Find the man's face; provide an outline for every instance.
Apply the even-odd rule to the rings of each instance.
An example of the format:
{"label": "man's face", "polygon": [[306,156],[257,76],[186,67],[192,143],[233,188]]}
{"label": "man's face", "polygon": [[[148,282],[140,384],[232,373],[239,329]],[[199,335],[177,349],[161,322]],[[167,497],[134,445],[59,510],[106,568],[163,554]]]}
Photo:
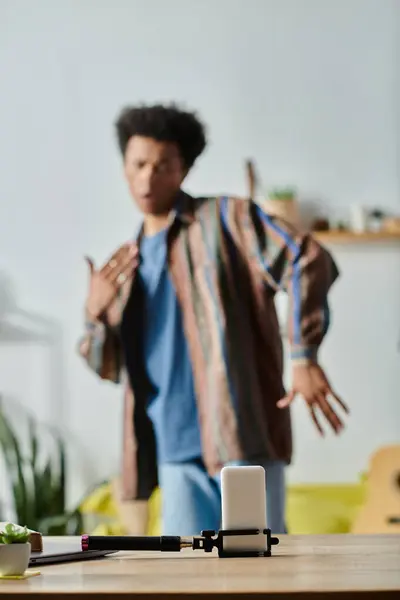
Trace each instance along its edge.
{"label": "man's face", "polygon": [[168,213],[173,207],[174,201],[186,174],[180,154],[175,144],[167,142],[160,142],[150,138],[138,136],[133,136],[129,141],[126,149],[124,161],[125,174],[131,194],[144,214],[161,215]]}

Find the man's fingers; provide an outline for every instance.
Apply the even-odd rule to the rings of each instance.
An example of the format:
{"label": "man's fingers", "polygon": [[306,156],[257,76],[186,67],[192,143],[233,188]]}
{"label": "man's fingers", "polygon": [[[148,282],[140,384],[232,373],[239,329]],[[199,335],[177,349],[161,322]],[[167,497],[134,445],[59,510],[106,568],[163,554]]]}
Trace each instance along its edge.
{"label": "man's fingers", "polygon": [[108,279],[115,280],[121,272],[121,271],[125,269],[126,265],[131,264],[134,266],[135,262],[137,262],[138,253],[137,249],[134,245],[130,244],[124,246],[117,251],[109,260],[103,267],[101,270],[102,275]]}
{"label": "man's fingers", "polygon": [[285,397],[278,401],[277,406],[282,409],[288,407],[293,401],[297,393],[293,390],[291,390]]}
{"label": "man's fingers", "polygon": [[84,256],[85,260],[88,265],[90,274],[92,275],[93,274],[95,270],[95,266],[93,260],[88,256]]}
{"label": "man's fingers", "polygon": [[331,395],[334,399],[341,407],[346,414],[349,414],[350,412],[349,408],[348,407],[337,394],[332,391],[332,389],[329,389],[329,395]]}
{"label": "man's fingers", "polygon": [[318,420],[315,409],[315,404],[310,404],[309,407],[311,417],[318,431],[322,437],[324,436],[324,432]]}
{"label": "man's fingers", "polygon": [[112,256],[102,268],[101,271],[102,276],[108,278],[113,274],[115,270],[120,264],[127,252],[126,248],[121,248]]}
{"label": "man's fingers", "polygon": [[344,427],[343,422],[333,409],[329,402],[323,394],[318,395],[318,403],[325,417],[329,423],[336,434],[340,433]]}
{"label": "man's fingers", "polygon": [[109,280],[112,285],[117,285],[117,287],[123,285],[127,279],[131,276],[135,265],[131,260],[130,262],[125,264],[123,268],[121,267],[117,269],[113,275],[113,278]]}
{"label": "man's fingers", "polygon": [[128,255],[110,271],[107,278],[110,282],[114,284],[116,282],[120,284],[124,283],[124,279],[125,279],[131,275],[133,270],[138,263],[138,259]]}

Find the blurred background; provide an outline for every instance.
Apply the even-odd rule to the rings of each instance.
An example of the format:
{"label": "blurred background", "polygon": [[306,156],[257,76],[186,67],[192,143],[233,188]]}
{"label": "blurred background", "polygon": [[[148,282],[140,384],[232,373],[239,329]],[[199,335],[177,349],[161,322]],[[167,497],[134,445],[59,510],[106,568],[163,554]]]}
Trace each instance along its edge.
{"label": "blurred background", "polygon": [[[385,493],[391,509],[373,507],[367,520],[379,530],[387,529],[387,514],[400,504],[400,404],[399,400],[400,344],[400,3],[396,0],[172,0],[0,0],[0,376],[2,460],[0,475],[0,520],[30,518],[28,525],[44,532],[80,531],[82,511],[97,526],[111,532],[129,527],[109,483],[120,471],[123,390],[101,382],[89,372],[75,351],[83,326],[83,307],[88,275],[83,256],[90,253],[100,263],[120,243],[133,237],[141,220],[128,195],[112,127],[118,111],[128,103],[175,101],[197,110],[208,126],[210,147],[190,175],[185,189],[194,194],[248,194],[245,163],[251,157],[258,173],[257,200],[284,211],[299,211],[334,255],[343,275],[331,293],[332,328],[322,348],[321,361],[353,413],[340,440],[330,435],[321,442],[301,401],[294,405],[295,457],[288,473],[289,530],[296,533],[346,531],[355,528],[360,511],[368,506],[368,484]],[[157,530],[158,500],[155,496],[148,529]],[[277,298],[284,332],[286,298]],[[372,455],[386,446],[382,463],[371,463]]]}

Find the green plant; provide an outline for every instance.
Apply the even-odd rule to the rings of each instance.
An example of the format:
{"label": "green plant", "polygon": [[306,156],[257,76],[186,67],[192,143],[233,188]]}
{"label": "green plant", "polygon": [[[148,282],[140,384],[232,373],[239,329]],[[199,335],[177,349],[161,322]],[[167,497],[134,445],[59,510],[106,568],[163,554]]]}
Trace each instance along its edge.
{"label": "green plant", "polygon": [[[0,403],[0,447],[2,451],[9,481],[11,486],[17,522],[44,535],[80,535],[82,531],[82,516],[78,508],[71,511],[66,508],[66,454],[63,440],[59,435],[47,428],[42,432],[32,416],[27,415],[28,437],[28,449],[24,452],[19,438]],[[54,447],[54,451],[49,451],[47,458],[41,448],[40,439],[46,438],[46,433]],[[18,423],[23,427],[24,423]]]}
{"label": "green plant", "polygon": [[276,200],[285,201],[292,200],[295,198],[296,194],[295,188],[287,187],[285,188],[275,188],[271,190],[269,194],[269,198],[272,200]]}
{"label": "green plant", "polygon": [[7,523],[3,531],[0,531],[0,544],[26,544],[29,540],[29,533],[26,527],[21,528],[10,523]]}

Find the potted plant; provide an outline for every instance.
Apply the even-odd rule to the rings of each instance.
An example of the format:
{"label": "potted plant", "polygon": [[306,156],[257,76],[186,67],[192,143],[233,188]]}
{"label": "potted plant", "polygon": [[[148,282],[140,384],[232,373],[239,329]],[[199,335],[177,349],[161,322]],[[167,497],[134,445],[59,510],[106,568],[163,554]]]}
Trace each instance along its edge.
{"label": "potted plant", "polygon": [[285,187],[281,188],[275,188],[270,191],[268,195],[268,198],[265,203],[266,210],[271,214],[279,217],[294,225],[299,225],[299,214],[296,190],[291,187]]}
{"label": "potted plant", "polygon": [[[54,432],[38,425],[30,414],[26,415],[28,428],[27,444],[22,443],[23,436],[18,429],[18,424],[23,428],[26,424],[19,421],[15,427],[7,416],[0,399],[0,459],[3,459],[14,502],[15,522],[24,524],[30,529],[49,536],[62,535],[80,535],[83,530],[82,516],[78,507],[74,509],[68,509],[66,501],[66,453],[63,439]],[[50,445],[51,450],[46,453],[43,449],[43,444]]]}
{"label": "potted plant", "polygon": [[296,199],[296,192],[294,188],[290,187],[283,188],[275,188],[270,191],[269,196],[271,200],[290,202]]}
{"label": "potted plant", "polygon": [[5,527],[3,531],[0,531],[0,576],[10,576],[23,575],[27,568],[28,568],[31,550],[31,546],[29,542],[29,533],[26,527],[21,527],[8,523]]}

